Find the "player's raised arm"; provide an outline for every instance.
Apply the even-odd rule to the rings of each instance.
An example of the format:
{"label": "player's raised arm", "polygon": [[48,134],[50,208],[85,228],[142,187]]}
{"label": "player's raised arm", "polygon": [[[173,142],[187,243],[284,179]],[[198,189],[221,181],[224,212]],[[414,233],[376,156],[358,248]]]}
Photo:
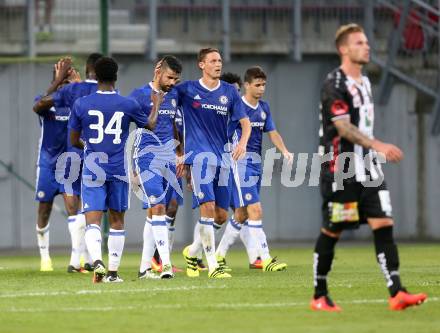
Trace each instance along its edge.
{"label": "player's raised arm", "polygon": [[65,57],[67,58],[61,58],[54,66],[54,74],[53,79],[45,95],[49,95],[56,91],[61,84],[63,84],[68,77],[71,72],[72,68],[72,61],[70,57]]}
{"label": "player's raised arm", "polygon": [[151,100],[153,104],[150,113],[148,117],[148,122],[145,128],[149,130],[154,130],[157,124],[157,121],[159,112],[158,112],[164,96],[164,92],[162,91],[157,91],[152,90],[151,95]]}
{"label": "player's raised arm", "polygon": [[33,107],[33,111],[39,114],[49,109],[54,106],[54,100],[51,94],[55,92],[58,88],[65,80],[68,76],[71,69],[71,58],[61,58],[54,66],[53,75],[53,79],[46,93],[46,96],[43,97],[36,102]]}
{"label": "player's raised arm", "polygon": [[43,97],[36,102],[33,107],[33,111],[38,114],[40,114],[46,110],[47,110],[54,106],[53,100],[52,96],[48,95]]}

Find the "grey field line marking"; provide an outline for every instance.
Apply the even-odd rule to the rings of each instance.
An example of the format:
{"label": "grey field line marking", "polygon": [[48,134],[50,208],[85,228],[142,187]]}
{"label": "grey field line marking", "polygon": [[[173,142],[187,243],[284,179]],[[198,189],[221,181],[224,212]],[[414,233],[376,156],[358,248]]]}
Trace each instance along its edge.
{"label": "grey field line marking", "polygon": [[[133,289],[85,289],[74,291],[35,291],[12,293],[0,293],[0,299],[27,297],[45,297],[68,296],[74,296],[92,294],[122,294],[147,292],[148,293],[174,291],[189,291],[201,289],[223,289],[229,287],[226,285],[221,285],[217,286],[208,284],[203,286],[188,286],[166,287],[156,287]],[[332,285],[332,287],[352,288],[353,286],[349,284],[337,283]],[[433,283],[425,282],[416,284],[420,286],[438,285],[438,283]],[[309,284],[297,284],[293,287],[302,287],[309,286]],[[256,289],[265,288],[262,284],[251,287]],[[229,288],[234,290],[234,287]]]}
{"label": "grey field line marking", "polygon": [[[288,302],[284,303],[238,303],[234,304],[222,303],[213,304],[193,305],[188,306],[187,304],[156,304],[137,306],[125,306],[115,307],[111,306],[95,307],[69,307],[49,309],[25,308],[20,308],[14,307],[1,309],[1,313],[36,313],[59,312],[106,312],[113,311],[136,310],[172,309],[189,308],[194,308],[198,307],[203,308],[229,309],[248,308],[273,308],[302,306],[306,307],[310,303],[306,302]],[[344,304],[382,304],[387,302],[386,299],[359,299],[361,300],[341,301],[337,303]],[[432,297],[427,300],[427,302],[436,302],[440,301],[440,297]]]}
{"label": "grey field line marking", "polygon": [[37,297],[60,296],[72,296],[94,294],[109,294],[122,293],[120,294],[129,293],[154,292],[181,291],[190,291],[200,289],[223,289],[227,287],[224,285],[216,286],[206,285],[204,286],[192,286],[170,287],[153,287],[149,288],[129,289],[89,289],[74,291],[33,292],[14,293],[6,294],[0,294],[0,298],[8,298],[31,297]]}

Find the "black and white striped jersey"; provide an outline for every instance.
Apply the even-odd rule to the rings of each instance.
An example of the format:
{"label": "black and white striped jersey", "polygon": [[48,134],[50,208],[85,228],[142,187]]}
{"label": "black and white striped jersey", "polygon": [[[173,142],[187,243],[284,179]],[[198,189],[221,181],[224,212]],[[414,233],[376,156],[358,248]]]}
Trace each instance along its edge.
{"label": "black and white striped jersey", "polygon": [[[330,160],[322,164],[321,169],[321,178],[329,180],[334,180],[335,173],[342,172],[354,172],[354,176],[349,179],[360,182],[372,179],[376,179],[383,176],[380,166],[376,160],[376,152],[353,143],[340,137],[333,122],[339,119],[347,119],[361,131],[366,136],[373,138],[374,118],[374,106],[371,89],[371,85],[369,80],[366,76],[362,76],[362,83],[358,82],[344,73],[341,68],[337,68],[329,73],[323,84],[321,91],[320,118],[321,124],[319,132],[320,138],[320,152],[323,156],[325,153]],[[344,163],[337,163],[338,156],[343,158]]]}

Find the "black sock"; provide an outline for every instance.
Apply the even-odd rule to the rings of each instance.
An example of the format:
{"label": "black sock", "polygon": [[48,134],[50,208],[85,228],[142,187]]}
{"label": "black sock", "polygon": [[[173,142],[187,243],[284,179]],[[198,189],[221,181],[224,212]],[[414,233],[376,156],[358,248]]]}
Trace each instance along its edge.
{"label": "black sock", "polygon": [[401,284],[399,273],[399,259],[397,247],[394,242],[393,233],[393,226],[388,226],[373,231],[376,254],[377,259],[385,278],[391,297],[395,296],[399,291],[404,290]]}
{"label": "black sock", "polygon": [[322,296],[326,296],[328,294],[327,283],[327,274],[330,272],[332,263],[334,256],[334,249],[338,239],[326,235],[321,233],[317,240],[315,247],[314,258],[314,283],[315,289],[314,298],[316,299]]}

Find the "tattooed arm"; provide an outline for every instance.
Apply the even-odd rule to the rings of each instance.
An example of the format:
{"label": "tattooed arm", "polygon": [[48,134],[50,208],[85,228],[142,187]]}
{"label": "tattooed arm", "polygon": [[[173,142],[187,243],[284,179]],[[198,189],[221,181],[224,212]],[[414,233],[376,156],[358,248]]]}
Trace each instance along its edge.
{"label": "tattooed arm", "polygon": [[347,119],[338,119],[333,122],[337,130],[339,135],[345,139],[355,144],[361,145],[363,147],[368,149],[372,147],[373,143],[373,139],[370,138],[363,134],[360,130]]}
{"label": "tattooed arm", "polygon": [[372,139],[364,134],[355,126],[347,119],[338,119],[333,122],[340,136],[350,142],[360,145],[365,148],[374,150],[385,155],[386,159],[392,162],[398,162],[403,159],[403,152],[395,145],[382,142],[376,139]]}

